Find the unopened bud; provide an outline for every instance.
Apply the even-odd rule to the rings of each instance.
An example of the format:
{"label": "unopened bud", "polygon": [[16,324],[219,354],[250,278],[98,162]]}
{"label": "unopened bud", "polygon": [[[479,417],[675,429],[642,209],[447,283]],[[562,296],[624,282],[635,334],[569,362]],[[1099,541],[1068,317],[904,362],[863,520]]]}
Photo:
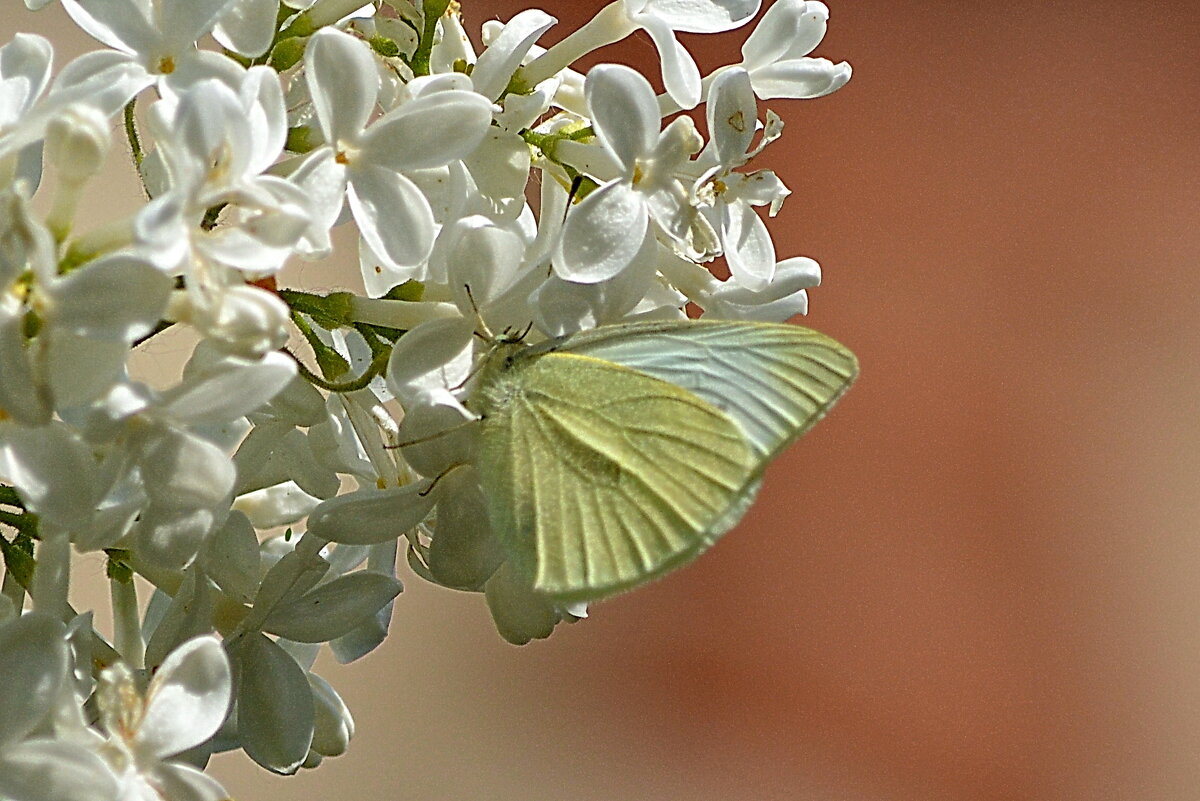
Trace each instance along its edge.
{"label": "unopened bud", "polygon": [[110,145],[109,121],[98,109],[86,104],[78,103],[67,107],[54,117],[47,126],[45,143],[46,159],[64,178],[81,182],[93,176],[101,169],[105,155]]}

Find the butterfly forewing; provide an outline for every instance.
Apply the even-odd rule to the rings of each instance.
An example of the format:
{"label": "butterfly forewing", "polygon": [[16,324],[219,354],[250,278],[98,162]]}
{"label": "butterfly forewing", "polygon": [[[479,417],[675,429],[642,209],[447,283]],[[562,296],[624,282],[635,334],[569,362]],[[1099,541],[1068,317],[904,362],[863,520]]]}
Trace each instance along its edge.
{"label": "butterfly forewing", "polygon": [[759,463],[737,423],[711,403],[671,383],[607,361],[571,353],[551,352],[520,358],[483,393],[482,476],[498,532],[511,557],[532,580],[536,590],[563,601],[597,598],[632,587],[694,557],[711,542],[710,530],[727,528],[731,510],[743,507]]}
{"label": "butterfly forewing", "polygon": [[782,448],[813,426],[847,389],[859,370],[854,354],[834,340],[814,331],[796,326],[736,321],[689,321],[677,320],[611,325],[569,336],[550,345],[558,350],[608,360],[661,379],[689,391],[728,413],[741,427],[762,466]]}

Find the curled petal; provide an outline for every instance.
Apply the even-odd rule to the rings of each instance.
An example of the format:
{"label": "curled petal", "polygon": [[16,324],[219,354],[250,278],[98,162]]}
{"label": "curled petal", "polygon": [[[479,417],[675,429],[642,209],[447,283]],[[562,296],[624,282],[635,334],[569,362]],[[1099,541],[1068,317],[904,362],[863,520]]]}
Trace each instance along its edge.
{"label": "curled petal", "polygon": [[653,41],[660,55],[663,80],[668,95],[684,110],[694,108],[701,100],[701,78],[699,70],[694,60],[686,48],[679,42],[670,28],[657,19],[647,19],[643,26]]}
{"label": "curled petal", "polygon": [[725,248],[725,257],[731,272],[742,286],[759,291],[771,280],[775,267],[775,249],[769,232],[762,220],[749,204],[738,203],[728,208],[728,216],[722,231]]}
{"label": "curled petal", "polygon": [[536,40],[558,20],[538,9],[528,9],[519,13],[510,20],[477,61],[471,75],[475,91],[489,100],[496,100],[508,84],[512,76]]}
{"label": "curled petal", "polygon": [[810,99],[829,94],[845,85],[850,79],[852,72],[850,65],[845,62],[835,64],[825,59],[811,58],[802,58],[779,62],[751,72],[751,81],[755,94],[762,100],[779,98],[798,99]]}
{"label": "curled petal", "polygon": [[743,66],[750,71],[789,57],[794,58],[806,55],[814,49],[824,37],[829,14],[828,9],[823,3],[800,0],[777,0],[768,9],[742,47]]}
{"label": "curled petal", "polygon": [[669,25],[673,30],[696,33],[715,33],[734,29],[746,23],[758,12],[762,0],[625,0],[631,14],[652,15]]}

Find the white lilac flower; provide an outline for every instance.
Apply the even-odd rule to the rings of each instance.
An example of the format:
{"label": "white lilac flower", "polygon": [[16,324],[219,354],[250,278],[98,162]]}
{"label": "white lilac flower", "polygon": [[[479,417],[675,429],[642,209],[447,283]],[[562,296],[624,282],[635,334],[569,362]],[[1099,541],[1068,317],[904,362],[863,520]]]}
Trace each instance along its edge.
{"label": "white lilac flower", "polygon": [[[678,35],[734,30],[755,18],[761,0],[616,0],[547,50],[537,44],[557,20],[540,9],[485,23],[477,50],[455,2],[298,0],[62,0],[70,19],[105,46],[54,70],[50,42],[22,33],[0,48],[0,546],[0,671],[13,685],[0,699],[0,797],[8,801],[218,801],[226,792],[196,767],[215,751],[238,747],[272,772],[290,773],[346,751],[354,720],[334,687],[311,671],[321,648],[345,663],[371,652],[389,633],[401,540],[411,572],[437,585],[483,594],[500,635],[514,644],[541,638],[587,609],[550,602],[519,576],[495,534],[478,469],[479,425],[465,403],[489,330],[541,339],[635,319],[683,319],[689,303],[706,317],[779,322],[804,311],[821,269],[807,257],[778,260],[766,223],[789,192],[773,172],[747,166],[783,129],[772,110],[760,121],[755,99],[817,97],[845,84],[851,69],[810,55],[824,35],[829,11],[822,2],[775,0],[745,41],[741,61],[703,77]],[[84,190],[93,191],[124,109],[125,133],[150,202],[79,235],[75,209]],[[304,271],[282,272],[292,256],[322,257],[331,251],[334,225],[355,220],[365,294],[291,290]],[[131,354],[138,344],[177,322],[199,339],[180,377],[153,387],[136,380]],[[114,626],[105,632],[69,603],[73,551],[101,551],[108,557]],[[581,56],[644,29],[659,52],[665,96],[629,67],[572,68]],[[707,147],[688,116],[662,121],[707,99]],[[296,356],[278,352],[297,329],[310,347]],[[707,266],[720,255],[732,274],[722,281]],[[146,580],[154,587],[147,607],[137,597]]]}
{"label": "white lilac flower", "polygon": [[[294,250],[309,222],[306,196],[294,183],[265,173],[281,154],[286,136],[286,115],[282,92],[276,72],[265,67],[254,67],[242,74],[232,86],[218,80],[203,80],[184,91],[175,102],[161,102],[154,105],[150,128],[159,144],[159,155],[171,189],[147,207],[141,226],[144,241],[157,243],[169,238],[159,249],[179,253],[179,259],[186,262],[189,255],[258,277],[278,270]],[[223,206],[220,224],[206,227],[201,225],[207,211]]]}
{"label": "white lilac flower", "polygon": [[434,216],[421,190],[406,174],[411,171],[439,167],[468,155],[486,134],[491,119],[491,103],[476,93],[453,87],[457,82],[430,87],[428,94],[420,94],[368,125],[378,97],[379,83],[374,57],[367,45],[344,33],[325,28],[312,37],[305,54],[306,76],[325,144],[312,153],[294,177],[322,206],[318,214],[329,228],[337,218],[345,195],[360,231],[374,253],[385,259],[391,268],[418,264],[428,256],[435,234]]}
{"label": "white lilac flower", "polygon": [[851,66],[845,62],[834,63],[826,59],[808,57],[825,35],[830,10],[824,3],[813,0],[775,0],[743,46],[741,67],[747,71],[755,94],[762,100],[777,98],[807,99],[826,95],[842,87],[851,77]]}
{"label": "white lilac flower", "polygon": [[215,51],[197,49],[196,42],[211,31],[233,0],[162,0],[149,4],[134,0],[63,0],[63,5],[74,21],[87,33],[124,56],[125,60],[140,67],[144,74],[153,77],[165,91],[176,92],[204,78],[234,78],[241,69],[237,63]]}
{"label": "white lilac flower", "polygon": [[218,639],[205,636],[183,643],[159,666],[144,693],[138,687],[134,674],[121,663],[102,672],[97,696],[101,723],[109,737],[100,751],[120,783],[120,799],[191,801],[221,801],[229,797],[219,783],[198,769],[170,758],[207,742],[218,730],[228,713],[232,692],[230,664]]}
{"label": "white lilac flower", "polygon": [[756,104],[749,77],[744,70],[734,68],[721,73],[713,83],[707,107],[708,124],[711,137],[710,145],[701,155],[697,166],[713,163],[696,181],[696,193],[705,201],[701,208],[719,237],[722,252],[731,272],[742,286],[759,291],[770,281],[776,262],[776,253],[770,232],[753,207],[767,205],[773,215],[789,192],[771,170],[765,170],[747,174],[735,172],[769,141],[769,136],[752,152],[750,146],[758,127]]}
{"label": "white lilac flower", "polygon": [[652,88],[647,80],[632,69],[617,65],[600,65],[588,74],[586,89],[593,127],[607,154],[616,162],[620,174],[589,194],[567,217],[553,262],[556,274],[565,280],[580,283],[594,283],[612,278],[631,264],[642,248],[651,219],[665,235],[677,240],[685,240],[693,215],[687,191],[677,176],[689,159],[700,149],[700,139],[689,117],[679,117],[660,132],[660,117]]}
{"label": "white lilac flower", "polygon": [[0,797],[17,801],[85,801],[118,799],[117,781],[102,759],[86,745],[53,736],[53,722],[61,703],[75,703],[74,697],[64,691],[68,682],[70,656],[63,623],[34,611],[0,625],[0,670],[6,678],[6,690],[0,698]]}
{"label": "white lilac flower", "polygon": [[691,109],[701,100],[702,84],[698,68],[690,54],[676,38],[675,33],[715,33],[731,30],[747,23],[758,11],[761,0],[692,0],[684,4],[673,0],[614,0],[583,27],[547,51],[530,64],[527,73],[528,80],[537,83],[563,70],[584,54],[624,38],[638,29],[646,30],[658,50],[662,64],[663,81],[669,95],[680,108]]}

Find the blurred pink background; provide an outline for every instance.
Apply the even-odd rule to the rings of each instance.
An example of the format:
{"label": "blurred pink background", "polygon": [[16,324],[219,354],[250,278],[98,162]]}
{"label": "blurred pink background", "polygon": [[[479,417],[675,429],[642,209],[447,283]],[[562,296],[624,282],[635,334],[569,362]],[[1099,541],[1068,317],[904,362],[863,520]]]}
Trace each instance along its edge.
{"label": "blurred pink background", "polygon": [[[808,324],[847,342],[862,359],[862,378],[832,415],[772,468],[761,500],[742,525],[697,564],[639,592],[598,605],[591,620],[519,650],[494,635],[482,600],[407,580],[388,645],[358,664],[323,669],[354,710],[359,732],[349,754],[289,780],[269,775],[237,756],[216,759],[216,771],[238,799],[667,801],[1139,799],[1183,801],[1200,795],[1200,276],[1200,6],[1187,2],[925,3],[833,0],[830,32],[816,54],[854,64],[849,86],[820,101],[770,103],[787,121],[786,135],[763,156],[794,191],[773,227],[780,255],[809,255],[823,263],[826,285],[814,291]],[[61,58],[87,48],[57,10],[5,15],[4,31],[38,30],[59,41]],[[735,58],[742,34],[686,40],[707,69]],[[463,9],[473,34],[486,15],[507,20],[524,3],[468,1]],[[654,49],[642,36],[603,54],[653,71]],[[568,31],[602,2],[546,2]],[[129,174],[117,150],[112,169]]]}

